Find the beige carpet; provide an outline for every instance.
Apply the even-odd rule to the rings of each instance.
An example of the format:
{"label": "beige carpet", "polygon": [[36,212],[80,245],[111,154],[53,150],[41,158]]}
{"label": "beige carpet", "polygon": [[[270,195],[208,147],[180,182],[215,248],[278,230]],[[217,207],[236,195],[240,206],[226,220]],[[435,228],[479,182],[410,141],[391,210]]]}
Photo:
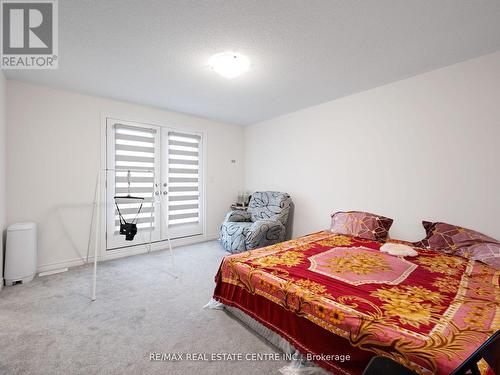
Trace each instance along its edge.
{"label": "beige carpet", "polygon": [[98,293],[96,302],[89,301],[92,270],[90,265],[74,268],[65,273],[38,278],[28,284],[4,288],[0,293],[0,374],[238,374],[276,374],[285,363],[281,361],[261,362],[235,361],[199,361],[153,362],[149,360],[150,353],[271,353],[277,351],[223,311],[202,309],[211,297],[214,286],[214,276],[225,253],[216,241],[173,249],[178,279],[172,278],[167,271],[171,268],[169,253],[163,251],[100,263],[98,271]]}

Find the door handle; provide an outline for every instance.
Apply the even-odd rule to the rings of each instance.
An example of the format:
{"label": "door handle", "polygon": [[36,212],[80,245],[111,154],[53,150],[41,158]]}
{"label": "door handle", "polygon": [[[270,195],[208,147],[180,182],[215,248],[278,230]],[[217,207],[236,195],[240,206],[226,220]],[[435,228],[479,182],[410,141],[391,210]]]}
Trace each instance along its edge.
{"label": "door handle", "polygon": [[167,191],[163,191],[163,194],[166,195],[169,193]]}

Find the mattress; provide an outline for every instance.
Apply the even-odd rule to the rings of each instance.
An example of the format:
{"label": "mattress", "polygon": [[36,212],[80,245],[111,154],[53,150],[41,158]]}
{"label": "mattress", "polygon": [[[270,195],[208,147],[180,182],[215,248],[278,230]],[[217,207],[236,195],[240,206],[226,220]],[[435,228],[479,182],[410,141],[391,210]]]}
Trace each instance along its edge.
{"label": "mattress", "polygon": [[216,276],[215,299],[228,306],[235,307],[282,337],[319,366],[337,374],[360,374],[373,356],[382,355],[391,358],[421,374],[433,373],[449,374],[500,327],[500,302],[499,271],[481,263],[424,249],[417,249],[418,257],[395,256],[379,251],[381,243],[322,231],[275,245],[225,257]]}

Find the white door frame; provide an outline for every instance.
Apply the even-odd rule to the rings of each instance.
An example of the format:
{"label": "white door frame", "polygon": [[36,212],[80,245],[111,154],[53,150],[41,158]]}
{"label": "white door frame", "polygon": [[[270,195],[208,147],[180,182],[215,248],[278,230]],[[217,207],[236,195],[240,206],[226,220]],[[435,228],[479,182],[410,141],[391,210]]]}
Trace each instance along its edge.
{"label": "white door frame", "polygon": [[[203,134],[199,132],[189,131],[185,131],[170,127],[161,127],[161,151],[163,154],[167,148],[168,151],[168,133],[173,132],[190,134],[200,136],[199,149],[199,156],[201,159],[201,163],[199,163],[199,197],[201,203],[199,206],[200,223],[196,224],[185,224],[180,227],[169,228],[168,223],[165,223],[169,215],[168,206],[168,197],[170,196],[163,194],[165,189],[163,185],[166,181],[168,187],[168,182],[169,158],[166,158],[166,162],[161,165],[160,181],[160,194],[162,201],[164,211],[162,213],[162,239],[164,240],[169,236],[175,239],[179,238],[196,236],[197,235],[202,235],[205,233],[204,206],[205,202],[204,191],[204,145]],[[193,235],[188,233],[193,230],[201,233]]]}
{"label": "white door frame", "polygon": [[[107,138],[106,159],[106,168],[103,172],[106,183],[106,222],[107,226],[106,247],[107,250],[114,250],[119,248],[143,245],[149,242],[151,234],[151,242],[161,240],[161,223],[160,202],[155,200],[153,191],[157,190],[153,187],[151,192],[151,196],[154,209],[153,214],[155,226],[152,233],[139,230],[133,241],[125,241],[122,235],[115,234],[115,215],[109,215],[109,212],[115,212],[114,199],[115,194],[113,181],[109,179],[115,176],[115,144],[113,134],[115,124],[128,125],[137,128],[154,129],[156,133],[154,145],[155,154],[154,155],[155,161],[159,160],[160,156],[161,128],[153,125],[121,120],[114,118],[107,118],[106,123]],[[155,179],[154,182],[158,181],[159,174],[161,173],[159,164],[155,164],[152,170]]]}
{"label": "white door frame", "polygon": [[[112,118],[125,121],[129,121],[156,126],[165,127],[169,121],[161,122],[157,120],[152,121],[147,119],[141,118],[133,114],[106,112],[102,112],[100,117],[100,150],[98,171],[96,171],[96,176],[106,167],[107,149],[106,129],[107,127],[107,118]],[[106,250],[106,220],[101,220],[99,246],[98,256],[100,260],[113,259],[148,252],[144,245],[131,246],[109,251]],[[207,236],[206,227],[206,189],[203,185],[202,205],[203,234],[202,235],[170,240],[173,247],[187,245],[216,239],[217,235]],[[206,182],[207,151],[208,137],[207,133],[194,128],[188,125],[179,125],[172,123],[169,127],[180,132],[196,133],[202,136],[202,153],[203,157],[202,164],[202,180],[204,186]],[[152,242],[151,250],[153,251],[165,249],[166,241]],[[106,183],[105,178],[101,178],[100,191],[102,197],[106,197]],[[101,200],[100,213],[102,218],[106,218],[106,211],[105,200]]]}

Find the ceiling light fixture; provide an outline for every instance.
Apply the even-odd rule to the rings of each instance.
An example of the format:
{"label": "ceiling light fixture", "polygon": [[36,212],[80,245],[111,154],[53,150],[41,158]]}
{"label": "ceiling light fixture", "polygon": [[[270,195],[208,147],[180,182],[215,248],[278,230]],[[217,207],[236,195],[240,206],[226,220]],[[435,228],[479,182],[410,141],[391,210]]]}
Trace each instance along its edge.
{"label": "ceiling light fixture", "polygon": [[245,56],[241,54],[230,52],[225,52],[214,55],[209,59],[208,64],[211,69],[226,78],[230,79],[239,76],[248,70],[250,66],[250,60]]}

